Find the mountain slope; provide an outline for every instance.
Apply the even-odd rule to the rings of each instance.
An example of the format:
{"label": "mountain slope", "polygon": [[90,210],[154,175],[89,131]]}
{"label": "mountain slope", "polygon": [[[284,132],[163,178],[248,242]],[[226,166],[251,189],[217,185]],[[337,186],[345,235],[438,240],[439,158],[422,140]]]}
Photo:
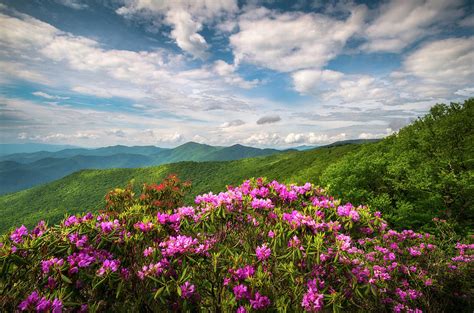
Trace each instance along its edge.
{"label": "mountain slope", "polygon": [[82,169],[131,168],[143,167],[183,161],[213,161],[234,160],[249,157],[253,157],[281,153],[281,150],[252,148],[238,145],[230,147],[219,147],[190,142],[172,149],[165,149],[153,146],[137,146],[133,147],[121,146],[115,146],[96,149],[68,149],[56,152],[39,152],[28,154],[17,154],[4,157],[0,164],[0,194],[13,192],[58,179]]}
{"label": "mountain slope", "polygon": [[133,178],[138,189],[143,182],[158,182],[170,173],[177,173],[181,179],[193,181],[192,191],[187,196],[187,202],[192,202],[193,197],[197,194],[210,191],[219,191],[227,184],[237,184],[250,177],[264,176],[286,182],[302,183],[308,181],[318,183],[320,175],[326,167],[335,162],[348,153],[359,149],[361,145],[344,145],[339,147],[323,148],[311,151],[282,153],[265,157],[249,158],[239,160],[220,162],[183,162],[145,168],[130,169],[83,170],[56,181],[29,189],[0,197],[0,233],[5,231],[13,225],[24,224],[30,226],[42,219],[56,222],[60,220],[66,212],[73,213],[99,209],[103,204],[103,198],[106,192],[117,186],[124,186]]}

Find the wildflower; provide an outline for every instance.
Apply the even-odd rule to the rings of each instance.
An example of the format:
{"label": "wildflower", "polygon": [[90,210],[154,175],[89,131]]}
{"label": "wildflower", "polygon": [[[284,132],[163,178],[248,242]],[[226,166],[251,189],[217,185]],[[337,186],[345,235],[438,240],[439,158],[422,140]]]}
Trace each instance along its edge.
{"label": "wildflower", "polygon": [[270,257],[271,253],[271,249],[266,246],[268,245],[264,244],[256,248],[256,252],[257,258],[259,261],[264,261]]}
{"label": "wildflower", "polygon": [[251,277],[254,275],[255,271],[254,267],[250,265],[246,265],[245,267],[237,269],[235,272],[236,275],[239,280],[244,280],[249,277]]}
{"label": "wildflower", "polygon": [[154,226],[154,224],[150,222],[139,222],[135,224],[134,223],[134,228],[137,229],[138,229],[143,232],[148,232],[152,230]]}
{"label": "wildflower", "polygon": [[34,291],[23,301],[22,301],[18,307],[20,311],[24,311],[28,310],[32,308],[33,305],[34,307],[39,300],[39,294],[35,291]]}
{"label": "wildflower", "polygon": [[64,264],[64,259],[52,258],[50,259],[41,261],[41,265],[42,271],[44,274],[48,274],[50,270],[50,268],[54,266],[54,267],[59,268]]}
{"label": "wildflower", "polygon": [[236,311],[236,313],[247,313],[247,311],[245,307],[244,306],[240,306]]}
{"label": "wildflower", "polygon": [[246,285],[241,284],[233,287],[233,292],[235,296],[236,300],[245,299],[247,299],[249,295],[248,288]]}
{"label": "wildflower", "polygon": [[79,236],[77,233],[73,233],[68,236],[71,243],[76,244],[74,245],[78,248],[81,248],[85,246],[87,242],[88,239],[86,235],[84,235],[80,237]]}
{"label": "wildflower", "polygon": [[41,220],[33,230],[32,229],[31,235],[33,238],[42,236],[46,230],[46,224],[44,220]]}
{"label": "wildflower", "polygon": [[27,228],[23,225],[22,226],[13,231],[11,235],[10,234],[10,238],[14,243],[18,244],[23,242],[23,236],[25,236],[29,233],[28,232]]}
{"label": "wildflower", "polygon": [[256,310],[265,308],[269,306],[271,302],[270,301],[268,297],[262,295],[258,292],[256,292],[256,293],[253,300],[252,298],[250,301],[250,303],[253,309],[257,309]]}
{"label": "wildflower", "polygon": [[268,233],[268,237],[273,238],[275,237],[275,234],[271,229]]}
{"label": "wildflower", "polygon": [[51,301],[44,297],[40,299],[37,304],[36,307],[37,312],[44,312],[49,310],[51,306]]}
{"label": "wildflower", "polygon": [[305,311],[312,312],[317,312],[322,310],[323,309],[323,305],[324,295],[319,293],[315,290],[313,288],[309,288],[307,292],[303,295],[302,303],[301,304]]}
{"label": "wildflower", "polygon": [[190,298],[194,295],[195,291],[195,286],[186,281],[183,285],[180,286],[181,290],[181,297],[185,299],[189,299]]}
{"label": "wildflower", "polygon": [[62,312],[62,308],[63,306],[62,301],[56,298],[53,300],[52,307],[52,313],[60,313]]}
{"label": "wildflower", "polygon": [[145,249],[143,253],[144,256],[147,257],[153,254],[155,250],[153,247],[149,247]]}
{"label": "wildflower", "polygon": [[111,260],[105,259],[101,267],[98,271],[97,275],[99,276],[103,276],[105,273],[110,272],[115,272],[117,271],[120,264],[120,261],[116,260]]}

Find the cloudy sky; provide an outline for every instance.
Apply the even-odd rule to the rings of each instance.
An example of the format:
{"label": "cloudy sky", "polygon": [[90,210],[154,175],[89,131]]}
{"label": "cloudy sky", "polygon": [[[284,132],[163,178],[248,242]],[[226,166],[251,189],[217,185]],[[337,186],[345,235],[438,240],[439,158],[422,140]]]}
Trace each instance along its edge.
{"label": "cloudy sky", "polygon": [[0,0],[0,127],[2,143],[42,142],[94,147],[116,144],[174,146],[190,141],[219,145],[243,144],[260,147],[284,147],[322,144],[351,138],[380,138],[397,130],[427,111],[434,103],[464,100],[474,94],[474,5],[468,1],[448,0],[363,2],[355,1],[308,1],[160,0]]}

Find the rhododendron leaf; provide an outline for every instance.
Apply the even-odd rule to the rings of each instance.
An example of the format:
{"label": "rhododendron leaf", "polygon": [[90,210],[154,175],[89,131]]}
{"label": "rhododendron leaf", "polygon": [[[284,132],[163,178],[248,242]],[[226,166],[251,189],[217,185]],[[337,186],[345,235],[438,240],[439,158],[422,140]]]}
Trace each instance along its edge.
{"label": "rhododendron leaf", "polygon": [[69,284],[72,284],[72,282],[68,277],[63,274],[61,274],[61,279],[65,282]]}
{"label": "rhododendron leaf", "polygon": [[163,287],[158,288],[154,295],[154,299],[156,300],[162,293],[165,289],[165,286],[161,286]]}

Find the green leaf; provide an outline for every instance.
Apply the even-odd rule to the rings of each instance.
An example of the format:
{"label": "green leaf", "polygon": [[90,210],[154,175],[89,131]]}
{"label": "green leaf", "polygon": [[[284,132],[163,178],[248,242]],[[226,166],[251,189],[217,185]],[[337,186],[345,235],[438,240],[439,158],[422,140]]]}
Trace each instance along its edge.
{"label": "green leaf", "polygon": [[72,282],[68,277],[63,274],[61,274],[61,279],[65,282],[69,284],[72,284]]}

